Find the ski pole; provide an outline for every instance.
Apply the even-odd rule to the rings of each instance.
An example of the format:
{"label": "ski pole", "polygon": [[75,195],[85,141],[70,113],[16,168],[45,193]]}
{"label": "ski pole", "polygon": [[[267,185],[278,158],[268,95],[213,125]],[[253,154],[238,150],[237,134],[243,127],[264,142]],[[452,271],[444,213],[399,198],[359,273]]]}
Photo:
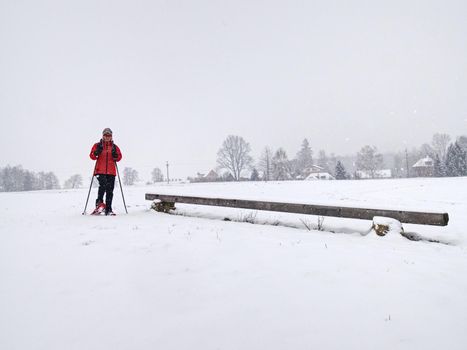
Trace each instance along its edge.
{"label": "ski pole", "polygon": [[116,167],[118,178],[119,184],[121,189],[122,197],[126,213],[127,215],[128,213],[124,197],[122,186],[119,173],[118,167],[116,161],[114,161]]}
{"label": "ski pole", "polygon": [[89,198],[92,186],[94,178],[94,174],[97,166],[97,159],[95,165],[93,172],[91,182],[88,193],[86,202],[84,210],[82,214],[83,215],[87,214],[86,213],[86,210],[88,203]]}

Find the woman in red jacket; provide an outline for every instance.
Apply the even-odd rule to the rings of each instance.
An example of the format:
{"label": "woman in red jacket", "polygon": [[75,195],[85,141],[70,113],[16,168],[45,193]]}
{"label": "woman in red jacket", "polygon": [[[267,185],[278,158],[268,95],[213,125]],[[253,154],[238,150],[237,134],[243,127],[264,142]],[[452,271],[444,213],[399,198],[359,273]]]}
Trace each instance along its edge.
{"label": "woman in red jacket", "polygon": [[112,201],[115,182],[116,170],[116,162],[120,161],[122,157],[121,151],[117,145],[113,143],[112,136],[112,130],[106,127],[103,131],[103,138],[98,143],[94,144],[90,153],[90,158],[97,161],[95,168],[94,174],[97,178],[99,183],[98,196],[96,200],[96,209],[102,205],[104,201],[104,194],[106,194],[105,207],[105,215],[114,215],[112,208]]}

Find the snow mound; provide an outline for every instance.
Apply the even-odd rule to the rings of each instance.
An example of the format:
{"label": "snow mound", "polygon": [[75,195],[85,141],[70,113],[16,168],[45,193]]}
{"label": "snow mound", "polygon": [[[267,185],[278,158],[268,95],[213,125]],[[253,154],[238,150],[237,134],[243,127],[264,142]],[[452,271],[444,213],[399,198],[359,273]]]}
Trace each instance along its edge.
{"label": "snow mound", "polygon": [[395,219],[384,217],[377,216],[373,218],[373,223],[372,230],[379,236],[384,236],[388,234],[402,234],[403,232],[403,228],[401,222]]}

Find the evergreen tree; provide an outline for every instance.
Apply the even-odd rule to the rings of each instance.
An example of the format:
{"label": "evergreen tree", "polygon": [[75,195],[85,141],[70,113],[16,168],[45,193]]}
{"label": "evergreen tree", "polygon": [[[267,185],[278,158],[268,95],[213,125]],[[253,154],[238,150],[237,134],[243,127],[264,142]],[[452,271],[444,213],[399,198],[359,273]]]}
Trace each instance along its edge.
{"label": "evergreen tree", "polygon": [[259,181],[260,179],[259,174],[256,168],[253,168],[252,173],[250,179],[252,181]]}
{"label": "evergreen tree", "polygon": [[463,151],[467,152],[467,136],[463,135],[457,138],[457,142],[460,147],[461,147]]}
{"label": "evergreen tree", "polygon": [[341,180],[349,178],[348,177],[348,176],[345,169],[343,165],[340,161],[338,161],[335,170],[335,177],[337,180]]}
{"label": "evergreen tree", "polygon": [[445,164],[446,168],[446,172],[447,176],[459,176],[458,172],[456,159],[458,155],[457,156],[457,151],[453,144],[450,144],[447,151],[446,156]]}
{"label": "evergreen tree", "polygon": [[460,145],[456,142],[456,146],[458,150],[457,167],[458,167],[459,175],[462,176],[467,176],[467,150],[466,150]]}
{"label": "evergreen tree", "polygon": [[433,176],[436,177],[444,177],[445,175],[445,170],[444,166],[441,161],[438,154],[435,154],[434,159],[434,163]]}
{"label": "evergreen tree", "polygon": [[445,162],[447,176],[462,176],[466,175],[467,170],[466,157],[466,153],[456,141],[454,144],[450,144],[447,151],[446,158],[446,164]]}
{"label": "evergreen tree", "polygon": [[296,161],[296,172],[302,175],[307,175],[303,172],[305,172],[312,167],[313,163],[313,152],[311,148],[307,139],[305,138],[302,143],[300,151],[297,154]]}

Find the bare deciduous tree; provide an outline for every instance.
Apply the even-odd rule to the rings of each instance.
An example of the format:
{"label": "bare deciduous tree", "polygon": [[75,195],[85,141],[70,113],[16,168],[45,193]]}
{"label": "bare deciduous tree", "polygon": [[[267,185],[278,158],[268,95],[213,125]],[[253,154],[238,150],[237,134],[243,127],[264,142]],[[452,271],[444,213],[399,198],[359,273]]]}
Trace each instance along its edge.
{"label": "bare deciduous tree", "polygon": [[130,167],[125,167],[123,173],[123,184],[128,186],[129,184],[130,186],[133,185],[137,180],[138,182],[139,175],[138,177],[138,172]]}
{"label": "bare deciduous tree", "polygon": [[318,163],[317,165],[321,167],[324,171],[329,173],[331,172],[330,170],[329,161],[325,151],[324,150],[320,150],[317,162]]}
{"label": "bare deciduous tree", "polygon": [[435,152],[432,146],[426,143],[425,143],[420,146],[420,157],[425,157],[427,156],[434,157]]}
{"label": "bare deciduous tree", "polygon": [[64,184],[64,188],[71,189],[79,188],[82,186],[83,180],[81,175],[80,174],[76,174],[72,176],[67,180],[66,180]]}
{"label": "bare deciduous tree", "polygon": [[243,138],[239,136],[229,135],[224,141],[222,145],[217,154],[217,162],[220,168],[229,170],[236,181],[239,181],[241,176],[242,171],[247,169],[251,165],[253,160],[249,153],[250,153],[251,149],[249,144]]}
{"label": "bare deciduous tree", "polygon": [[10,166],[0,169],[0,191],[4,191],[8,192],[13,191],[28,191],[33,190],[56,189],[60,188],[59,180],[53,172],[41,172],[37,174],[33,172],[23,169],[21,165],[12,167]]}
{"label": "bare deciduous tree", "polygon": [[374,146],[370,146],[368,145],[363,147],[357,155],[356,165],[358,170],[362,170],[368,172],[373,179],[376,174],[377,170],[381,169],[383,162],[383,158],[381,154],[377,153],[377,148]]}
{"label": "bare deciduous tree", "polygon": [[38,175],[38,179],[40,186],[40,188],[48,190],[52,189],[56,189],[60,188],[59,180],[53,172],[46,172],[48,173],[43,172],[39,172]]}
{"label": "bare deciduous tree", "polygon": [[447,134],[443,134],[437,133],[433,135],[432,142],[432,146],[434,151],[439,157],[442,162],[445,162],[446,158],[447,150],[451,139],[449,135]]}
{"label": "bare deciduous tree", "polygon": [[272,160],[273,168],[273,176],[274,180],[290,180],[291,178],[291,173],[289,161],[286,153],[284,149],[283,148],[279,148],[276,152]]}
{"label": "bare deciduous tree", "polygon": [[152,178],[153,183],[160,182],[164,181],[164,177],[162,172],[161,169],[156,167],[157,168],[154,168],[151,174]]}

